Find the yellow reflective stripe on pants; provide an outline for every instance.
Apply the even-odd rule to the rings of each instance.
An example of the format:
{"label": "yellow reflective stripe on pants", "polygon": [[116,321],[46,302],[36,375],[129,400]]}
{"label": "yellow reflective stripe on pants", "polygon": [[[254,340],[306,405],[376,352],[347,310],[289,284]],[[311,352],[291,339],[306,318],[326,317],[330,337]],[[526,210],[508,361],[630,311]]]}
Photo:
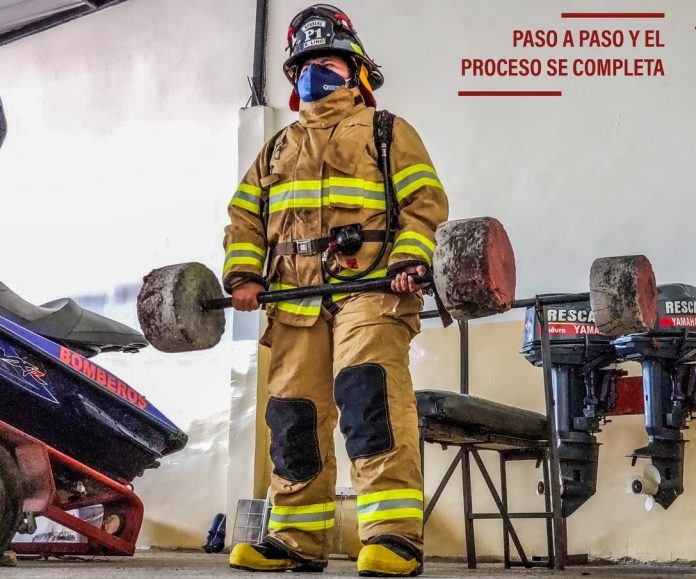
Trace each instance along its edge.
{"label": "yellow reflective stripe on pants", "polygon": [[231,200],[230,205],[236,206],[246,210],[256,215],[260,215],[261,188],[243,183],[239,185],[237,190]]}
{"label": "yellow reflective stripe on pants", "polygon": [[223,272],[224,276],[234,265],[251,265],[262,271],[266,255],[265,249],[249,243],[232,243],[227,248],[226,257]]}
{"label": "yellow reflective stripe on pants", "polygon": [[293,528],[308,531],[320,531],[334,527],[335,517],[335,503],[331,502],[304,506],[273,506],[269,521],[269,529],[274,530],[279,530]]}
{"label": "yellow reflective stripe on pants", "polygon": [[381,491],[360,496],[357,500],[357,507],[358,521],[362,523],[375,522],[409,518],[423,519],[423,493],[414,489],[401,489],[390,491]]}
{"label": "yellow reflective stripe on pants", "polygon": [[[302,316],[318,316],[321,312],[321,307],[322,297],[309,297],[296,300],[281,301],[269,304],[269,308],[276,308],[281,311]],[[296,287],[291,285],[276,283],[270,283],[270,291],[276,291],[290,289],[296,289]]]}
{"label": "yellow reflective stripe on pants", "polygon": [[435,244],[428,238],[416,232],[410,231],[404,231],[398,235],[393,246],[392,253],[405,253],[417,255],[425,260],[429,266],[432,264],[432,260],[435,248]]}
{"label": "yellow reflective stripe on pants", "polygon": [[335,522],[334,518],[329,519],[331,520],[310,522],[300,522],[288,523],[271,520],[269,522],[268,528],[271,530],[277,531],[285,529],[298,529],[306,531],[321,531],[335,527],[334,526]]}
{"label": "yellow reflective stripe on pants", "polygon": [[371,493],[367,493],[360,495],[357,499],[357,505],[361,506],[385,500],[400,499],[414,499],[423,502],[423,492],[416,489],[396,489],[392,490],[378,491]]}
{"label": "yellow reflective stripe on pants", "polygon": [[418,189],[424,186],[432,186],[440,189],[444,189],[440,181],[434,168],[425,164],[418,164],[407,167],[393,176],[393,182],[397,200],[400,202]]}

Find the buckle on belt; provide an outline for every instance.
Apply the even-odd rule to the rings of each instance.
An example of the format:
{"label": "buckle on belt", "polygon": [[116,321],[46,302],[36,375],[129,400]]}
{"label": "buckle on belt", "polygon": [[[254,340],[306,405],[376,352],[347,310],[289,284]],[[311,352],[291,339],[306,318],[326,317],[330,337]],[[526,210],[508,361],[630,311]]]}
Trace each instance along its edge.
{"label": "buckle on belt", "polygon": [[299,240],[292,240],[295,247],[295,253],[298,255],[310,256],[319,253],[319,249],[318,244],[316,239],[303,239]]}

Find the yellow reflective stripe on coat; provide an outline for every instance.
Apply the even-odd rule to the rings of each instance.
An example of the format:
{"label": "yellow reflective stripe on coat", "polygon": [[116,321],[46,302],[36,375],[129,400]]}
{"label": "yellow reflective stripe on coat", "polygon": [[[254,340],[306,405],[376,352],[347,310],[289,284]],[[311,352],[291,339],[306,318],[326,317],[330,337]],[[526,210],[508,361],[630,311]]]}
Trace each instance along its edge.
{"label": "yellow reflective stripe on coat", "polygon": [[432,265],[432,260],[435,249],[435,244],[427,237],[413,231],[403,231],[397,236],[392,250],[392,254],[397,253],[405,253],[419,256],[425,260],[428,265]]}
{"label": "yellow reflective stripe on coat", "polygon": [[358,522],[363,523],[376,522],[399,519],[410,518],[423,519],[423,492],[413,489],[400,489],[388,491],[380,491],[359,496],[357,500],[357,506]]}
{"label": "yellow reflective stripe on coat", "polygon": [[262,271],[266,255],[265,249],[250,243],[232,243],[227,248],[225,262],[223,270],[223,276],[235,265],[251,265]]}
{"label": "yellow reflective stripe on coat", "polygon": [[318,531],[334,527],[335,517],[335,502],[329,502],[303,506],[273,506],[269,520],[269,529],[274,530],[279,530],[291,528],[309,531]]}
{"label": "yellow reflective stripe on coat", "polygon": [[272,186],[269,193],[271,200],[276,196],[296,190],[320,190],[322,185],[322,180],[299,180],[297,181],[292,181]]}
{"label": "yellow reflective stripe on coat", "polygon": [[293,181],[271,187],[270,193],[269,213],[274,213],[293,208],[317,208],[339,203],[351,206],[378,209],[386,209],[383,183],[373,182],[355,178],[332,177],[321,181],[317,180]]}
{"label": "yellow reflective stripe on coat", "polygon": [[269,214],[293,208],[317,208],[321,207],[322,201],[322,182],[319,180],[299,180],[272,186],[269,192]]}
{"label": "yellow reflective stripe on coat", "polygon": [[[359,279],[374,279],[386,277],[388,272],[387,268],[379,268]],[[339,293],[337,294],[333,294],[330,296],[334,302],[344,299],[350,295],[349,293]],[[350,269],[344,269],[338,273],[339,275],[346,276],[355,272]],[[342,280],[338,280],[332,277],[329,281],[330,284],[342,283]]]}
{"label": "yellow reflective stripe on coat", "polygon": [[[294,300],[282,301],[271,303],[268,307],[277,309],[294,315],[316,317],[321,313],[321,306],[322,298],[320,297],[311,297]],[[287,284],[275,283],[270,283],[270,290],[275,291],[293,289],[297,289],[296,286],[292,286]]]}
{"label": "yellow reflective stripe on coat", "polygon": [[324,190],[328,195],[328,205],[339,203],[372,209],[385,209],[386,205],[383,182],[374,182],[356,178],[331,177],[323,181]]}
{"label": "yellow reflective stripe on coat", "polygon": [[241,183],[231,200],[230,205],[239,207],[248,211],[256,215],[260,215],[260,207],[262,190],[258,187],[243,183]]}
{"label": "yellow reflective stripe on coat", "polygon": [[420,188],[426,186],[432,186],[440,189],[444,189],[440,181],[434,168],[425,164],[416,164],[405,168],[397,173],[393,177],[393,182],[397,200],[400,202],[407,197]]}

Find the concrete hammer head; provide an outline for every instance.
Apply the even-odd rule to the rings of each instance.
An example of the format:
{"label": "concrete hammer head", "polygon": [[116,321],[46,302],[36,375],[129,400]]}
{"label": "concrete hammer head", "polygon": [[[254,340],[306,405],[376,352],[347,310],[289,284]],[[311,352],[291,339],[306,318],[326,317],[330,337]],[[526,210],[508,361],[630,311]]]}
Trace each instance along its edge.
{"label": "concrete hammer head", "polygon": [[433,263],[433,271],[436,288],[445,307],[453,318],[462,321],[501,313],[510,309],[515,298],[516,276],[515,258],[511,243],[502,224],[493,217],[448,221],[439,227],[435,235],[436,247]]}

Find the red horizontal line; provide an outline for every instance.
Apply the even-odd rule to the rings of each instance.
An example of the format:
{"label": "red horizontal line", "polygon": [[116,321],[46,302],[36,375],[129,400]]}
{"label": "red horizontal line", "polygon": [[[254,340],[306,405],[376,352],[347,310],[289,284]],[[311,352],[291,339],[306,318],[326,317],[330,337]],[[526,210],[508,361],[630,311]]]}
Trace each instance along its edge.
{"label": "red horizontal line", "polygon": [[573,13],[568,12],[560,14],[562,18],[665,18],[665,13],[629,13],[625,12],[619,13]]}
{"label": "red horizontal line", "polygon": [[489,96],[499,97],[502,96],[511,97],[546,96],[562,96],[562,91],[459,91],[457,96],[474,96],[472,97]]}

